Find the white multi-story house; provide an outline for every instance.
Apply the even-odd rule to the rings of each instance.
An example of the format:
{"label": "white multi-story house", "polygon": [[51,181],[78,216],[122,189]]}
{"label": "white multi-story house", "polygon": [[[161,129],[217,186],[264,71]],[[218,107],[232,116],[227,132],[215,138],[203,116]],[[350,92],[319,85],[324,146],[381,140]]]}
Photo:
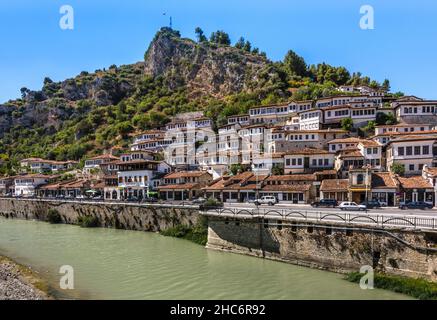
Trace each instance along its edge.
{"label": "white multi-story house", "polygon": [[398,133],[396,132],[403,133],[420,132],[432,130],[433,125],[432,127],[430,124],[398,124],[394,125],[380,125],[375,127],[375,135],[377,135],[389,133]]}
{"label": "white multi-story house", "polygon": [[310,109],[310,110],[299,112],[299,124],[300,130],[317,130],[321,129],[321,125],[323,122],[323,113],[321,110],[315,109]]}
{"label": "white multi-story house", "polygon": [[118,183],[119,199],[128,199],[134,197],[139,198],[143,198],[147,196],[148,192],[154,188],[153,181],[155,175],[158,171],[158,167],[161,162],[151,160],[149,154],[142,152],[130,152],[122,155],[117,163],[118,167]]}
{"label": "white multi-story house", "polygon": [[346,138],[341,138],[332,140],[328,142],[328,150],[331,152],[336,152],[341,151],[347,149],[355,149],[357,148],[359,143],[368,140],[364,139],[355,137],[348,137]]}
{"label": "white multi-story house", "polygon": [[297,150],[293,152],[287,153],[284,156],[284,174],[305,173],[311,173],[316,171],[320,171],[334,168],[334,162],[335,154],[324,150],[307,148],[302,150]]}
{"label": "white multi-story house", "polygon": [[45,175],[38,174],[27,174],[29,175],[16,176],[14,180],[14,188],[15,186],[14,196],[31,197],[36,195],[36,191],[38,187],[46,184],[54,177]]}
{"label": "white multi-story house", "polygon": [[267,124],[269,123],[271,124],[280,122],[284,122],[288,119],[289,115],[289,108],[288,104],[280,104],[280,105],[258,106],[260,107],[251,108],[249,111],[250,120],[251,124],[259,124],[263,123]]}
{"label": "white multi-story house", "polygon": [[24,159],[20,161],[20,166],[23,172],[28,169],[33,173],[55,172],[64,171],[71,169],[79,163],[75,161],[59,161],[47,160],[39,158],[27,158],[29,159]]}
{"label": "white multi-story house", "polygon": [[131,145],[131,150],[134,151],[146,150],[147,151],[161,151],[166,148],[170,143],[171,145],[171,140],[165,139],[166,131],[158,130],[149,130],[135,136],[132,144]]}
{"label": "white multi-story house", "polygon": [[411,123],[420,124],[420,123],[433,125],[437,125],[437,100],[417,100],[413,100],[405,101],[395,101],[393,104],[394,111],[398,121],[401,121],[405,123]]}
{"label": "white multi-story house", "polygon": [[87,175],[90,175],[96,171],[100,171],[100,165],[120,159],[110,154],[104,154],[86,160],[84,166],[83,173]]}
{"label": "white multi-story house", "polygon": [[421,135],[408,135],[393,140],[388,143],[386,149],[386,159],[388,171],[391,171],[392,166],[396,163],[404,166],[405,174],[408,175],[421,174],[422,170],[425,165],[431,167],[433,166],[435,146],[437,139],[437,135],[419,136]]}
{"label": "white multi-story house", "polygon": [[250,117],[248,114],[245,114],[241,115],[229,116],[227,119],[227,124],[230,125],[235,125],[237,124],[241,126],[249,125],[250,123]]}
{"label": "white multi-story house", "polygon": [[291,101],[288,107],[289,111],[289,113],[298,113],[300,112],[309,110],[313,108],[313,101],[311,100],[307,100],[303,101]]}
{"label": "white multi-story house", "polygon": [[384,169],[383,162],[382,145],[375,141],[371,140],[363,140],[358,143],[357,147],[359,151],[360,151],[364,158],[364,165],[372,169],[373,170],[380,171]]}

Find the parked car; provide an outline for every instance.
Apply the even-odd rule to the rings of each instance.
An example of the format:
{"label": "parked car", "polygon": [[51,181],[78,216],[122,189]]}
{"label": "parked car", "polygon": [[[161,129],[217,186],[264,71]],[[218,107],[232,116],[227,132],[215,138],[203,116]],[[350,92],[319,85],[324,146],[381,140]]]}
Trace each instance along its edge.
{"label": "parked car", "polygon": [[364,205],[365,206],[369,209],[378,208],[382,207],[382,205],[379,201],[375,200],[368,200],[370,201],[365,201],[360,204],[360,205]]}
{"label": "parked car", "polygon": [[192,201],[194,205],[195,204],[202,204],[206,202],[208,200],[202,197],[198,197],[200,198],[195,199]]}
{"label": "parked car", "polygon": [[337,207],[338,203],[337,200],[333,199],[321,199],[321,200],[317,202],[313,202],[311,205],[311,206],[316,208],[321,207],[331,207],[333,208]]}
{"label": "parked car", "polygon": [[139,202],[139,198],[134,196],[130,197],[126,200],[129,202]]}
{"label": "parked car", "polygon": [[433,205],[429,203],[421,201],[417,201],[419,202],[412,202],[404,203],[399,206],[399,208],[403,210],[410,209],[419,209],[423,210],[428,209],[432,209],[433,207]]}
{"label": "parked car", "polygon": [[276,197],[272,196],[264,196],[259,199],[257,199],[253,202],[258,206],[264,204],[269,204],[267,205],[272,206],[278,203],[278,201]]}
{"label": "parked car", "polygon": [[103,196],[101,195],[97,195],[99,196],[95,196],[91,199],[96,200],[103,200]]}
{"label": "parked car", "polygon": [[367,207],[364,205],[359,205],[354,202],[342,202],[339,206],[340,209],[343,210],[359,211],[363,211],[367,210]]}
{"label": "parked car", "polygon": [[158,199],[153,197],[147,197],[142,200],[145,202],[150,203],[154,203],[158,202]]}
{"label": "parked car", "polygon": [[77,197],[76,195],[76,199],[82,200],[87,198],[83,195],[78,195]]}

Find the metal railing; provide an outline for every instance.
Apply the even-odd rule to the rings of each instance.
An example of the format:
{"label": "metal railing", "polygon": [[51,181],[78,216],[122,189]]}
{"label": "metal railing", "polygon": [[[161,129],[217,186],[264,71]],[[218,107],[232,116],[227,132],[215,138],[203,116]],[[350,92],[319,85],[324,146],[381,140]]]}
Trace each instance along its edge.
{"label": "metal railing", "polygon": [[384,214],[358,213],[350,213],[330,211],[312,211],[285,209],[250,209],[228,208],[210,208],[202,211],[201,214],[208,216],[216,216],[228,218],[241,219],[256,218],[286,221],[302,221],[326,223],[367,225],[379,228],[391,227],[394,228],[419,229],[424,229],[437,230],[437,217],[417,215]]}

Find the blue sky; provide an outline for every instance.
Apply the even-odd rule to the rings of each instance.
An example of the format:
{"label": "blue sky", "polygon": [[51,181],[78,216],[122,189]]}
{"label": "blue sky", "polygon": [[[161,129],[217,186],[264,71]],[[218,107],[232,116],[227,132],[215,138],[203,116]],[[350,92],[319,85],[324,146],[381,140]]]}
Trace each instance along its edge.
{"label": "blue sky", "polygon": [[[19,89],[24,86],[33,89],[39,89],[45,76],[58,81],[74,76],[84,70],[89,71],[115,64],[129,64],[143,59],[144,52],[157,30],[164,25],[168,25],[168,16],[163,16],[163,11],[173,16],[174,28],[180,30],[184,37],[194,37],[194,28],[200,26],[208,35],[213,31],[220,29],[227,31],[234,42],[242,35],[266,53],[273,60],[281,60],[288,49],[292,49],[305,58],[308,63],[326,62],[335,65],[344,65],[351,71],[359,71],[379,81],[389,77],[393,90],[437,100],[437,53],[437,3],[433,0],[402,1],[388,0],[287,0],[222,0],[218,1],[188,0],[1,0],[0,5],[0,103],[19,96]],[[71,31],[61,30],[59,26],[59,8],[67,3],[75,9],[75,29]],[[375,11],[375,30],[363,30],[359,29],[360,7],[367,4],[372,5]]]}

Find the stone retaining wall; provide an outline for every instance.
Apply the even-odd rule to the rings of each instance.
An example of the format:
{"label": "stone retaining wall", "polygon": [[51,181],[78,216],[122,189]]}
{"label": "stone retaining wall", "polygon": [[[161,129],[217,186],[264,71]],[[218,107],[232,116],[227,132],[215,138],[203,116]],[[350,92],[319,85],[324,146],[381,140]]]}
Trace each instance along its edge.
{"label": "stone retaining wall", "polygon": [[357,226],[352,226],[346,230],[344,225],[337,228],[331,224],[326,226],[302,225],[287,226],[283,225],[279,227],[275,224],[267,225],[256,219],[252,220],[228,221],[222,218],[215,218],[209,217],[208,243],[207,248],[238,253],[282,261],[294,264],[342,273],[354,271],[359,271],[362,266],[369,265],[380,271],[390,274],[412,277],[420,277],[433,281],[437,281],[437,253],[407,246],[395,238],[396,237],[416,247],[431,248],[437,248],[437,234],[418,231],[412,231],[390,230],[390,234]]}
{"label": "stone retaining wall", "polygon": [[99,203],[46,201],[25,199],[0,199],[0,216],[8,218],[31,219],[46,221],[48,209],[56,209],[60,214],[64,223],[71,224],[77,224],[79,217],[88,216],[93,216],[97,218],[101,227],[157,232],[179,224],[190,225],[196,224],[199,216],[199,209],[195,206],[184,207],[178,206],[153,205],[143,206],[132,204]]}

